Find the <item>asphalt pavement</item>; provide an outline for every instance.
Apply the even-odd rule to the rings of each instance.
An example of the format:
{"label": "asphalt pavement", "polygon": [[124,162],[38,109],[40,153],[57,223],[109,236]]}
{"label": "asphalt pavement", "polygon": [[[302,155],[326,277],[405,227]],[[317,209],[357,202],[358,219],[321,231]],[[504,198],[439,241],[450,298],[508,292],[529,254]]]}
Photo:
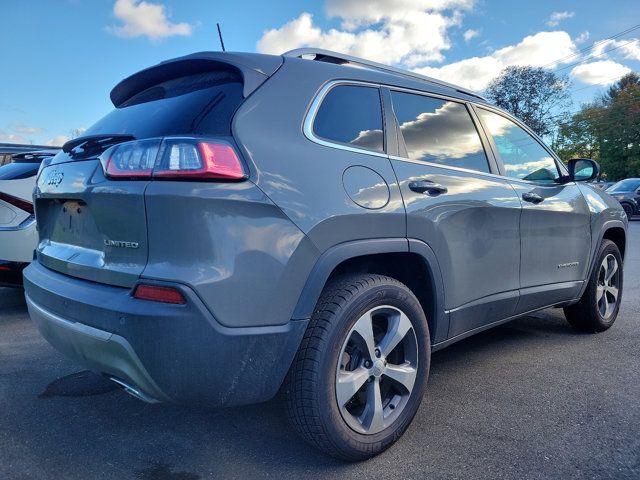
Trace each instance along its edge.
{"label": "asphalt pavement", "polygon": [[260,405],[220,410],[144,404],[81,368],[46,344],[29,320],[21,291],[0,288],[0,479],[83,479],[187,480],[241,478],[304,479],[308,478],[435,479],[640,478],[640,220],[630,224],[623,302],[617,322],[609,331],[595,335],[575,333],[566,322],[561,310],[551,309],[519,319],[463,341],[434,354],[426,397],[411,427],[395,446],[375,459],[357,464],[340,463],[317,452],[299,439],[288,426],[279,400]]}

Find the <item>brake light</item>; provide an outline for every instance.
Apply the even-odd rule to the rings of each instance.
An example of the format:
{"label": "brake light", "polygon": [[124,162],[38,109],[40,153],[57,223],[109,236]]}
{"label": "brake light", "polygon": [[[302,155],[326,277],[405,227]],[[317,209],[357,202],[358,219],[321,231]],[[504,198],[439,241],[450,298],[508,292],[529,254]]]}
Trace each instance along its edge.
{"label": "brake light", "polygon": [[0,192],[0,201],[3,201],[16,207],[32,215],[34,214],[34,208],[32,203],[14,196],[4,193]]}
{"label": "brake light", "polygon": [[247,177],[242,162],[231,144],[223,140],[205,140],[194,138],[181,138],[170,137],[163,139],[153,139],[121,143],[104,152],[101,159],[106,176],[110,178],[127,179],[147,179],[151,177],[161,179],[220,180],[241,180]]}
{"label": "brake light", "polygon": [[146,285],[142,284],[137,286],[134,292],[134,298],[172,304],[186,304],[186,300],[180,291],[174,288],[154,285]]}

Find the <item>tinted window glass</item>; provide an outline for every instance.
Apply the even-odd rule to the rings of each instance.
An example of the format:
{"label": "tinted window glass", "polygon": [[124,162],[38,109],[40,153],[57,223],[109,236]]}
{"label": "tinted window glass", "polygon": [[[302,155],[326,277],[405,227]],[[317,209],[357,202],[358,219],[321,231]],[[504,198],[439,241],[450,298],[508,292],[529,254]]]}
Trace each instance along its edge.
{"label": "tinted window glass", "polygon": [[0,167],[0,180],[7,180],[28,178],[37,174],[40,164],[38,163],[10,163]]}
{"label": "tinted window glass", "polygon": [[640,181],[636,179],[627,179],[620,181],[611,186],[606,190],[609,192],[625,192],[629,191],[629,192],[637,190],[640,186]]}
{"label": "tinted window glass", "polygon": [[399,92],[392,92],[393,107],[398,120],[409,158],[486,172],[489,170],[487,159],[478,133],[467,109],[463,104],[425,96]]}
{"label": "tinted window glass", "polygon": [[342,85],[332,88],[324,98],[314,120],[313,131],[316,136],[329,140],[350,145],[354,147],[369,149],[380,152],[384,152],[382,112],[378,88],[370,87]]}
{"label": "tinted window glass", "polygon": [[538,141],[523,129],[505,117],[483,109],[477,109],[484,124],[492,135],[500,157],[504,165],[507,176],[525,180],[547,183],[552,183],[559,178],[558,168],[554,160]]}
{"label": "tinted window glass", "polygon": [[86,131],[84,135],[107,134],[130,134],[138,139],[169,135],[191,134],[212,135],[231,135],[231,120],[235,111],[243,99],[243,85],[239,76],[233,72],[220,71],[192,75],[166,81],[140,92],[100,120]]}

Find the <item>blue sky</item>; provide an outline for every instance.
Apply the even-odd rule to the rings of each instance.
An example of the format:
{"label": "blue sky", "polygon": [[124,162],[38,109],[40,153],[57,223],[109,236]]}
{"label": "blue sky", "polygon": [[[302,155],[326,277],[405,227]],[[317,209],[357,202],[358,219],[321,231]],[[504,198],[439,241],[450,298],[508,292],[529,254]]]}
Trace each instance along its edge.
{"label": "blue sky", "polygon": [[[119,0],[0,0],[0,56],[4,66],[0,81],[0,142],[62,143],[74,130],[88,127],[112,108],[108,95],[111,88],[125,76],[162,60],[196,51],[220,49],[214,24],[221,22],[227,50],[278,52],[300,46],[315,46],[333,49],[416,70],[479,90],[505,66],[517,64],[540,65],[570,76],[575,108],[602,92],[606,85],[629,70],[640,71],[640,28],[590,49],[593,43],[640,24],[640,4],[639,0],[591,1],[552,1],[520,2],[500,0],[345,0],[303,1]],[[581,49],[589,49],[585,54],[576,55]]]}

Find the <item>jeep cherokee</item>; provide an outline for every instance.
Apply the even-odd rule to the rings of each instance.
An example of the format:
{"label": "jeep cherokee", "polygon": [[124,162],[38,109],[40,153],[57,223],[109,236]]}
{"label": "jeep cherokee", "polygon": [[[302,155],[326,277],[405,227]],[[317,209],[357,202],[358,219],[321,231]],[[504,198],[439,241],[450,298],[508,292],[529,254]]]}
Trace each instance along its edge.
{"label": "jeep cherokee", "polygon": [[613,325],[621,302],[627,219],[617,200],[585,183],[599,175],[597,163],[580,158],[566,165],[524,125],[471,91],[398,69],[326,51],[302,49],[279,56],[237,53],[199,53],[163,62],[124,79],[110,93],[115,108],[79,138],[69,141],[39,176],[34,200],[39,232],[37,259],[23,273],[30,316],[48,342],[83,365],[107,376],[141,399],[223,406],[263,402],[281,391],[294,427],[305,439],[330,454],[350,461],[379,454],[401,436],[416,413],[426,387],[431,352],[515,317],[548,307],[563,307],[569,322],[580,331],[599,332]]}

